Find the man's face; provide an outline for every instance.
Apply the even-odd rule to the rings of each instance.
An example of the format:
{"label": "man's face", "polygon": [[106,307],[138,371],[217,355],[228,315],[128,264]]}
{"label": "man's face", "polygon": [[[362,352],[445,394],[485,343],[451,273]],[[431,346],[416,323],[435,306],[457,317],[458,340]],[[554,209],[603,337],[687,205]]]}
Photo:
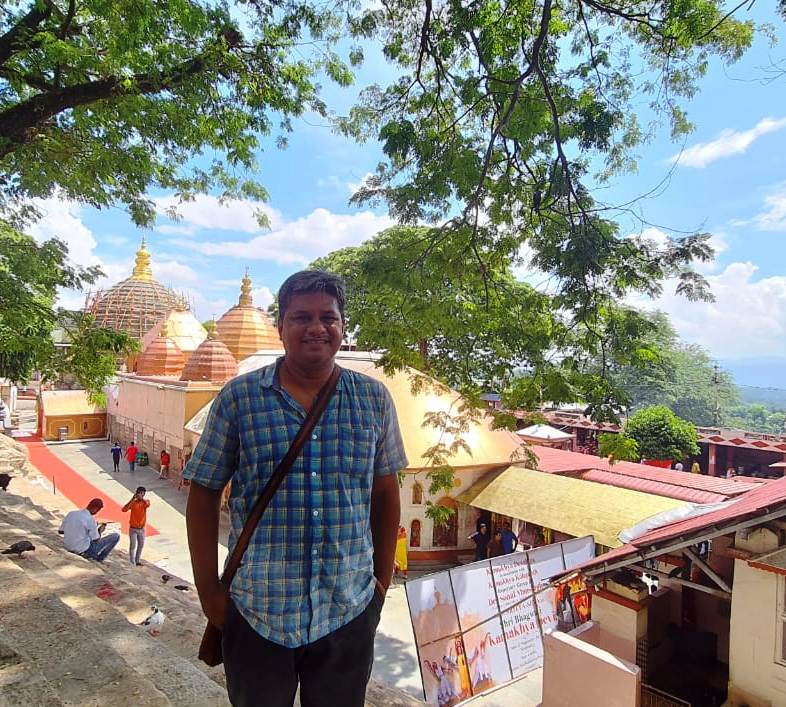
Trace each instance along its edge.
{"label": "man's face", "polygon": [[303,368],[318,368],[326,365],[332,361],[340,347],[343,338],[344,326],[336,298],[324,293],[308,293],[294,296],[277,326],[288,358]]}

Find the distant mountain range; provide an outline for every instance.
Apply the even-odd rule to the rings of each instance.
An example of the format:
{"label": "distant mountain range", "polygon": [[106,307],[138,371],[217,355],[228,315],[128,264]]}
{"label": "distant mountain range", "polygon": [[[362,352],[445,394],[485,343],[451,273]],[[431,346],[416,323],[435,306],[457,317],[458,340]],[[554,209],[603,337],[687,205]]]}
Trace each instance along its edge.
{"label": "distant mountain range", "polygon": [[732,374],[737,385],[743,387],[752,387],[764,389],[775,389],[786,390],[786,359],[768,358],[754,359],[726,360],[719,361],[721,367]]}
{"label": "distant mountain range", "polygon": [[719,362],[721,366],[732,374],[740,394],[741,401],[748,404],[759,403],[776,410],[786,410],[786,359],[762,358],[760,359],[728,360]]}

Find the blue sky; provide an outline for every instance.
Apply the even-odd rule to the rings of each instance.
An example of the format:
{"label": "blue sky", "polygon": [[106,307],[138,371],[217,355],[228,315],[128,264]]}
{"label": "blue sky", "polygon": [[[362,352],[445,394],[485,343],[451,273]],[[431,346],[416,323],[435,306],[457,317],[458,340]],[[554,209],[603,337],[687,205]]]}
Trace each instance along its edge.
{"label": "blue sky", "polygon": [[[730,69],[714,64],[687,108],[696,129],[685,142],[683,152],[664,189],[638,204],[648,223],[680,230],[702,229],[711,232],[718,253],[714,264],[700,268],[710,281],[717,302],[712,304],[688,302],[673,295],[673,283],[668,283],[661,299],[636,303],[668,312],[683,339],[702,345],[745,378],[753,360],[766,360],[774,384],[786,386],[786,313],[786,75],[768,83],[766,68],[775,59],[786,57],[786,45],[772,48],[760,37],[752,51]],[[357,244],[391,223],[384,211],[352,208],[347,203],[353,189],[376,165],[380,153],[378,144],[357,145],[335,134],[316,117],[297,122],[286,152],[271,146],[261,155],[259,179],[270,192],[269,213],[273,229],[264,232],[255,225],[252,204],[236,203],[230,208],[220,207],[212,196],[202,198],[182,208],[183,220],[176,224],[162,217],[154,230],[138,231],[120,208],[100,212],[51,199],[43,205],[47,216],[32,229],[37,238],[57,234],[67,241],[77,262],[101,264],[108,276],[100,285],[106,286],[129,274],[141,235],[146,235],[158,279],[187,294],[198,317],[204,319],[221,314],[236,301],[243,272],[247,265],[254,283],[256,303],[263,307],[284,278],[314,258],[340,247]],[[683,144],[672,144],[665,128],[655,140],[638,150],[639,173],[616,178],[605,200],[619,202],[650,191],[668,175]],[[356,86],[348,91],[325,85],[325,98],[337,111],[350,106],[358,88],[374,80],[384,84],[394,75],[381,58],[371,56],[359,73]],[[786,38],[784,23],[759,9],[757,18],[775,22],[777,35]],[[73,306],[83,303],[84,294],[64,293],[63,304]],[[629,219],[620,223],[625,233],[649,228]],[[171,197],[156,194],[163,210]],[[647,235],[662,237],[662,231],[652,226]]]}

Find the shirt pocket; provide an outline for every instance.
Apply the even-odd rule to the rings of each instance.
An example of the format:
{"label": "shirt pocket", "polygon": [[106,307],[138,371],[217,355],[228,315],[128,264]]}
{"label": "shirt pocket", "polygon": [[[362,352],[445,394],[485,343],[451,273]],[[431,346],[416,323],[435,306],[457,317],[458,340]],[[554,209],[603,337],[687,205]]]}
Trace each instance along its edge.
{"label": "shirt pocket", "polygon": [[358,481],[366,477],[370,479],[373,477],[373,472],[376,448],[376,433],[372,428],[350,428],[341,452],[341,470],[351,476],[354,480]]}

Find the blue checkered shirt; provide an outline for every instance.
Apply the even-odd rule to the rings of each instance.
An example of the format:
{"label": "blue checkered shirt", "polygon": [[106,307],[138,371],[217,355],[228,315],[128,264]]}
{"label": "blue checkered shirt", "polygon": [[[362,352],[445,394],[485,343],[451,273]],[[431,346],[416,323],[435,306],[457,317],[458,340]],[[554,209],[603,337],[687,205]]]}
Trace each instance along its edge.
{"label": "blue checkered shirt", "polygon": [[[333,399],[258,524],[231,588],[231,597],[241,614],[262,637],[292,649],[318,640],[360,615],[371,600],[375,586],[370,518],[371,489],[375,476],[391,475],[408,465],[392,399],[382,383],[362,374],[343,369]],[[229,548],[233,548],[249,512],[278,463],[282,459],[305,419],[305,409],[279,386],[276,363],[231,380],[214,400],[201,438],[183,474],[185,478],[211,489],[222,489],[231,479]]]}

